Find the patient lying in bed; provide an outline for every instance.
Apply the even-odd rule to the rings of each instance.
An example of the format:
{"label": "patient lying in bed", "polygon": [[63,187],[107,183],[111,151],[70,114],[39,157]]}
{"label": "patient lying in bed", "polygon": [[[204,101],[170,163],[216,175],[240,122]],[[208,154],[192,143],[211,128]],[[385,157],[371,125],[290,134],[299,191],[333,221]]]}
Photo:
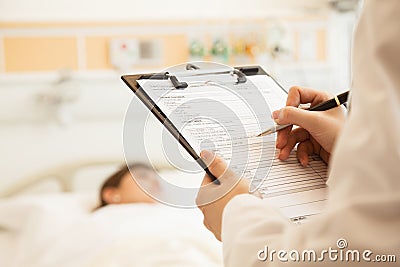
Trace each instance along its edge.
{"label": "patient lying in bed", "polygon": [[[123,167],[106,180],[100,190],[100,204],[94,213],[93,207],[75,205],[80,202],[81,195],[74,193],[45,197],[39,206],[29,201],[22,217],[24,221],[18,229],[18,235],[13,239],[7,239],[6,247],[10,247],[7,259],[0,259],[0,266],[48,267],[53,266],[63,267],[90,266],[102,267],[117,266],[222,266],[221,253],[221,246],[202,224],[202,214],[196,209],[182,209],[170,207],[156,202],[149,194],[157,194],[161,192],[156,172],[146,165],[140,164],[133,164],[129,173],[128,167]],[[142,191],[140,186],[145,186],[147,193]]]}
{"label": "patient lying in bed", "polygon": [[150,166],[140,163],[135,163],[128,166],[124,165],[116,172],[105,181],[100,190],[100,204],[99,208],[111,204],[143,203],[153,203],[157,202],[152,197],[157,196],[160,192],[160,188],[156,173]]}
{"label": "patient lying in bed", "polygon": [[93,219],[101,231],[112,238],[112,244],[101,257],[92,262],[94,266],[105,266],[105,262],[119,263],[117,265],[138,266],[220,266],[221,262],[219,244],[213,241],[212,237],[202,225],[201,215],[196,209],[190,210],[173,208],[157,202],[153,197],[157,197],[161,192],[157,174],[152,168],[144,164],[132,164],[128,167],[124,166],[106,180],[100,190],[100,206],[93,215]]}

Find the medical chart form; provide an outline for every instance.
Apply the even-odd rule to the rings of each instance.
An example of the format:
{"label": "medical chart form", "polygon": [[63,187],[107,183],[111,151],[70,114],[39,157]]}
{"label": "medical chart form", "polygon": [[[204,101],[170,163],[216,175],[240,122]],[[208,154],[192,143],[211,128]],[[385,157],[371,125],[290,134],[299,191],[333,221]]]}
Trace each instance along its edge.
{"label": "medical chart form", "polygon": [[[250,179],[253,186],[257,188],[265,200],[279,208],[284,215],[292,219],[304,218],[321,212],[326,198],[327,167],[318,156],[311,156],[308,167],[304,167],[299,164],[294,152],[287,161],[280,161],[275,150],[275,135],[256,137],[258,133],[273,125],[270,112],[281,108],[285,105],[287,94],[267,75],[247,76],[248,82],[227,87],[225,81],[200,83],[195,80],[189,81],[189,87],[182,90],[176,89],[169,80],[138,80],[138,83],[176,127],[198,154],[202,149],[209,149],[214,151],[228,162],[230,168],[243,177]],[[264,105],[255,109],[253,103],[260,103]],[[209,81],[215,80],[215,75],[210,75]]]}

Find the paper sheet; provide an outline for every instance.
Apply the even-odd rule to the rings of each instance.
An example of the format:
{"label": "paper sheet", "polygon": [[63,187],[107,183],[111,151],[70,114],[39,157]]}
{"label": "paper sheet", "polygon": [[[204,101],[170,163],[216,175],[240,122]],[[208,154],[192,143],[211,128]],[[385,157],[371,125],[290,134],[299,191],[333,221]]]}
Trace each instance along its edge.
{"label": "paper sheet", "polygon": [[[270,112],[285,106],[286,94],[268,75],[248,76],[248,83],[226,86],[226,82],[204,84],[185,76],[185,81],[189,81],[189,87],[183,90],[178,90],[174,88],[169,80],[138,80],[139,84],[168,117],[198,153],[203,149],[211,149],[223,157],[237,173],[252,180],[253,188],[258,188],[264,198],[270,199],[273,204],[280,208],[285,215],[291,218],[319,213],[325,199],[325,184],[327,177],[327,166],[317,157],[312,157],[308,167],[303,167],[298,163],[295,153],[291,155],[287,161],[280,161],[276,158],[275,143],[275,134],[264,137],[256,137],[257,134],[273,125],[273,121],[270,117]],[[214,81],[215,76],[208,79]]]}

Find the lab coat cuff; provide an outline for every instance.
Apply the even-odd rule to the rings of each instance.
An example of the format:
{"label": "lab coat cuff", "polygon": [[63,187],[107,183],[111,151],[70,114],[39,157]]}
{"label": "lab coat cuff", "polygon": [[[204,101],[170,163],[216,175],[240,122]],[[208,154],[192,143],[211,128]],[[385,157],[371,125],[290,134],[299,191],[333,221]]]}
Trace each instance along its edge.
{"label": "lab coat cuff", "polygon": [[286,225],[290,224],[287,218],[282,215],[278,210],[268,203],[268,200],[263,200],[253,195],[247,194],[242,194],[236,196],[229,201],[224,209],[222,221],[222,231],[221,236],[223,243],[226,240],[232,240],[239,232],[244,230],[254,223],[262,221],[266,224],[279,224]]}

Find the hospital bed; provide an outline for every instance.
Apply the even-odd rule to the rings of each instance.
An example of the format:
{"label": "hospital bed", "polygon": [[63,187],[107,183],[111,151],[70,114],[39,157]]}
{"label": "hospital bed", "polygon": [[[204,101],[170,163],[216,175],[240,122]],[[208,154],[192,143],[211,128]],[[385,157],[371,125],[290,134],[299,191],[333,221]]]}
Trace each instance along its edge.
{"label": "hospital bed", "polygon": [[[196,209],[179,209],[160,204],[135,204],[113,205],[94,211],[98,203],[98,191],[102,182],[121,165],[121,161],[112,159],[97,159],[67,163],[51,167],[27,177],[0,192],[0,266],[44,266],[204,266],[221,266],[221,246],[202,224],[202,214]],[[177,177],[181,174],[175,170],[165,169],[160,172],[166,177]]]}

